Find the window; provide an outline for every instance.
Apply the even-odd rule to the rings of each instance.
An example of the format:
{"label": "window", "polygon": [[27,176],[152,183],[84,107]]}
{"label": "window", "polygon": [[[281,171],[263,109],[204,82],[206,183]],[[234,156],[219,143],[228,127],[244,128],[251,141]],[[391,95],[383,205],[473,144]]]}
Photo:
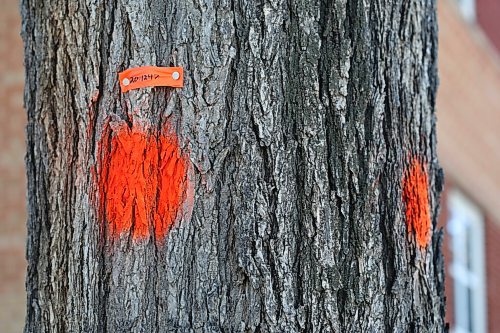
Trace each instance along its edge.
{"label": "window", "polygon": [[457,191],[452,191],[448,197],[449,217],[447,225],[447,231],[450,237],[450,243],[452,255],[452,261],[449,267],[449,273],[453,281],[454,291],[454,326],[451,332],[458,333],[486,333],[486,305],[485,290],[484,231],[483,218],[479,209],[470,202],[464,195]]}
{"label": "window", "polygon": [[456,0],[460,11],[462,15],[465,19],[466,21],[471,22],[475,21],[476,11],[475,4],[475,0]]}

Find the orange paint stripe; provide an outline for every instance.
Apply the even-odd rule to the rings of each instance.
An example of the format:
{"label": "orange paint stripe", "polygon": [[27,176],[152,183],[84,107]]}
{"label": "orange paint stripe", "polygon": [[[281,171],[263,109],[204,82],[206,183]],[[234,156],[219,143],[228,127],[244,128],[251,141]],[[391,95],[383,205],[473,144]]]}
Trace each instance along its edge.
{"label": "orange paint stripe", "polygon": [[429,182],[426,164],[421,161],[417,158],[413,158],[410,163],[409,167],[406,171],[403,178],[403,200],[405,204],[405,214],[408,232],[415,235],[416,241],[421,248],[425,248],[428,244],[431,238],[432,228],[429,201]]}
{"label": "orange paint stripe", "polygon": [[166,129],[155,135],[145,128],[130,127],[123,125],[113,130],[107,129],[99,143],[99,155],[100,159],[98,176],[99,197],[100,201],[99,208],[101,219],[107,222],[109,236],[116,239],[121,235],[130,233],[135,240],[148,239],[153,233],[157,241],[161,243],[176,220],[183,215],[183,203],[186,199],[188,188],[187,182],[188,158],[181,151],[176,134]]}
{"label": "orange paint stripe", "polygon": [[120,86],[123,93],[133,89],[156,86],[183,87],[183,67],[165,67],[143,66],[141,67],[131,68],[119,73]]}

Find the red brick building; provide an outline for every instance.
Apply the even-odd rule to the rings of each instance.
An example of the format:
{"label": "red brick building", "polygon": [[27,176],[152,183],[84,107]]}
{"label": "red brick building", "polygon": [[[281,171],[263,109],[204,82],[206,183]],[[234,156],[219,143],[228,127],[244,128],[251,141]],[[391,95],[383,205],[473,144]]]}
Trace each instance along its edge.
{"label": "red brick building", "polygon": [[438,147],[440,162],[445,171],[446,189],[443,195],[440,222],[445,234],[444,248],[446,272],[447,319],[450,323],[451,331],[457,333],[467,333],[500,332],[500,233],[500,0],[441,0],[438,4],[440,29],[439,44],[439,62],[440,82],[437,104],[438,130]]}
{"label": "red brick building", "polygon": [[23,54],[23,47],[20,35],[21,24],[19,14],[19,2],[15,0],[1,0],[0,19],[0,332],[7,333],[22,332],[25,313],[25,307],[26,299],[24,289],[24,280],[26,268],[25,253],[26,220],[25,197],[25,190],[26,186],[24,165],[26,113],[23,108],[23,89],[24,83]]}

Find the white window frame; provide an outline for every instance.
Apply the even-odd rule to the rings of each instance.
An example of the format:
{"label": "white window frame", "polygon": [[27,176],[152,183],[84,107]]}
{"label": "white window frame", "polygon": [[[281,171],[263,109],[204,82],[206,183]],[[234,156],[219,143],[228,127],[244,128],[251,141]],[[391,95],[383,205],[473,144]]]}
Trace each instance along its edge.
{"label": "white window frame", "polygon": [[454,291],[454,326],[451,332],[458,333],[487,333],[487,311],[485,265],[484,219],[479,208],[472,203],[468,198],[456,189],[449,192],[448,201],[449,218],[447,225],[447,230],[450,237],[450,247],[452,254],[452,261],[449,267],[449,272],[453,280]]}
{"label": "white window frame", "polygon": [[457,4],[462,15],[467,22],[474,22],[476,19],[476,1],[474,0],[456,0]]}

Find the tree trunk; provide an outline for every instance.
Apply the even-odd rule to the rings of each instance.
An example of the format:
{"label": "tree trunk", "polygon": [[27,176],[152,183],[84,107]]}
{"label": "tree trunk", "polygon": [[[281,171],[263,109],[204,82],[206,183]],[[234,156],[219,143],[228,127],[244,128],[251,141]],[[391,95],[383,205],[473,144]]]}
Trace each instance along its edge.
{"label": "tree trunk", "polygon": [[[441,232],[435,228],[443,177],[436,158],[435,114],[437,35],[435,1],[253,0],[92,1],[22,0],[26,72],[28,211],[27,332],[439,332],[444,330],[443,266],[440,250]],[[184,67],[184,88],[153,87],[121,93],[117,74],[128,68],[147,65]],[[182,175],[174,190],[159,185],[164,179],[161,153],[165,134],[176,146],[176,167]],[[145,153],[119,155],[122,131],[137,140],[129,147]],[[123,197],[111,194],[112,174],[123,179]],[[180,208],[172,208],[161,199],[160,190],[178,200]],[[117,162],[123,167],[139,165],[139,171],[110,171]],[[114,206],[126,210],[118,224]],[[152,189],[152,195],[139,196],[139,191]],[[164,225],[164,235],[155,223],[158,218]]]}

